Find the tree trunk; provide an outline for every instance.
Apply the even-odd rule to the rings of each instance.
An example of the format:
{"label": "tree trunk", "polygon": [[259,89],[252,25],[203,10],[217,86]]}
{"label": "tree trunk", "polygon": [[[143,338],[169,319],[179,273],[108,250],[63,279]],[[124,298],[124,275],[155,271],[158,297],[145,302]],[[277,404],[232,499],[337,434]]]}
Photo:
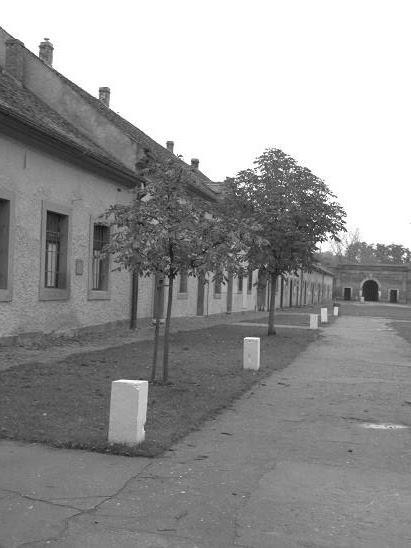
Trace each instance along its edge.
{"label": "tree trunk", "polygon": [[270,278],[271,282],[270,295],[269,309],[268,330],[268,335],[275,335],[276,333],[274,325],[275,298],[276,290],[277,275],[272,273]]}
{"label": "tree trunk", "polygon": [[155,382],[158,351],[159,342],[160,326],[160,319],[157,314],[157,316],[155,319],[155,326],[154,345],[153,358],[151,374],[150,381]]}
{"label": "tree trunk", "polygon": [[138,271],[134,270],[132,272],[132,285],[131,306],[130,329],[135,329],[137,324],[137,313],[138,295],[139,279],[139,275]]}
{"label": "tree trunk", "polygon": [[173,294],[173,287],[174,277],[170,277],[169,280],[168,297],[166,318],[164,338],[163,359],[163,381],[165,384],[168,380],[168,369],[169,347],[169,336],[171,317],[172,304]]}

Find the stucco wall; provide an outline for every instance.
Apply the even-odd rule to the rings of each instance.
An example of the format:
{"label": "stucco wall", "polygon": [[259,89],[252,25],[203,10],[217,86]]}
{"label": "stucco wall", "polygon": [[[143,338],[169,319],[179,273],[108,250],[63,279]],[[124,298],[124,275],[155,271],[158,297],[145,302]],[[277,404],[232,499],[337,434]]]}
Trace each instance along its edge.
{"label": "stucco wall", "polygon": [[379,297],[380,302],[388,302],[391,289],[398,290],[398,303],[404,303],[409,302],[410,296],[406,294],[410,292],[408,280],[409,274],[407,267],[403,265],[394,266],[380,265],[342,265],[337,268],[336,277],[335,296],[340,299],[344,299],[344,288],[351,288],[351,300],[359,300],[362,295],[362,284],[367,280],[376,280],[380,292]]}
{"label": "stucco wall", "polygon": [[[128,272],[111,272],[110,277],[110,300],[88,300],[91,215],[96,216],[104,212],[110,204],[130,199],[125,189],[89,172],[0,135],[0,187],[13,192],[15,199],[15,225],[13,241],[13,267],[12,278],[13,284],[12,301],[0,303],[0,337],[30,332],[58,332],[87,326],[128,319],[131,281]],[[70,271],[70,295],[67,300],[47,301],[39,300],[40,273],[42,204],[46,200],[71,209]],[[75,275],[75,259],[83,260],[83,275]]]}

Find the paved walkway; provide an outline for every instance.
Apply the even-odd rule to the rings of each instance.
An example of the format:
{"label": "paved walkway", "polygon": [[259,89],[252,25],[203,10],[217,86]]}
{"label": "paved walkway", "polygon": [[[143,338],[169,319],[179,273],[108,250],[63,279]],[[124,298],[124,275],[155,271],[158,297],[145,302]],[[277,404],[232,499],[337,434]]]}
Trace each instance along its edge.
{"label": "paved walkway", "polygon": [[[242,547],[253,548],[358,548],[405,548],[411,546],[411,479],[410,475],[411,397],[411,346],[401,339],[380,319],[342,317],[286,369],[275,373],[246,395],[229,410],[187,437],[160,459],[133,459],[4,442],[0,443],[0,545],[5,548],[23,547],[218,548]],[[409,427],[401,429],[374,429],[365,426],[384,423]]]}

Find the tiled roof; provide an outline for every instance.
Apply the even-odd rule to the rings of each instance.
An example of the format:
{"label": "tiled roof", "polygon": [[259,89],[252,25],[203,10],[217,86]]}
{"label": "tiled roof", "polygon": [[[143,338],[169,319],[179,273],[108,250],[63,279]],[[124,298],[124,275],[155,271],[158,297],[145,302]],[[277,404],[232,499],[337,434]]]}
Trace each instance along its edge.
{"label": "tiled roof", "polygon": [[85,136],[76,128],[52,109],[35,95],[21,85],[12,77],[0,70],[0,108],[9,114],[33,126],[47,134],[63,141],[66,143],[81,149],[85,154],[89,154],[94,158],[121,170],[122,172],[128,171],[131,176],[133,173],[120,164],[116,159]]}
{"label": "tiled roof", "polygon": [[[187,164],[138,128],[109,108],[104,103],[81,88],[52,67],[47,67],[52,71],[103,116],[122,131],[126,135],[143,148],[149,149],[156,159],[165,161],[171,159],[181,165],[186,171],[189,177],[190,184],[199,191],[214,200],[218,199],[219,192],[215,190],[213,183],[205,174]],[[9,93],[6,99],[6,107],[19,111],[24,115],[28,115],[32,121],[47,127],[50,131],[54,131],[58,134],[63,135],[87,149],[110,159],[119,165],[118,161],[114,159],[111,155],[81,133],[72,125],[29,92],[21,88],[14,103]],[[25,48],[26,54],[38,59],[34,53]],[[5,34],[11,37],[5,30],[0,27]],[[5,87],[12,85],[9,77],[9,82]]]}
{"label": "tiled roof", "polygon": [[[69,86],[101,114],[135,142],[144,148],[148,148],[153,155],[159,160],[165,161],[171,159],[184,167],[187,172],[194,187],[206,194],[211,198],[216,199],[218,194],[213,187],[213,182],[201,171],[190,166],[135,126],[105,105],[102,101],[93,96],[67,78],[52,67],[48,67],[52,70]],[[30,55],[34,55],[31,51]]]}

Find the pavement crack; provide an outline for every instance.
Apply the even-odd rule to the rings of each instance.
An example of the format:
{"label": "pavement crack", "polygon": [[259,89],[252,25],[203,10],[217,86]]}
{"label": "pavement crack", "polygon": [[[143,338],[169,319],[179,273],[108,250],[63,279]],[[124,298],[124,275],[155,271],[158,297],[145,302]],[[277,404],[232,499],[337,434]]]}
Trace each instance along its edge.
{"label": "pavement crack", "polygon": [[55,502],[51,500],[36,497],[28,495],[26,495],[17,491],[10,490],[6,489],[2,489],[2,491],[19,497],[33,502],[39,502],[53,506],[71,509],[81,512],[83,510],[79,508],[78,507],[66,504]]}

